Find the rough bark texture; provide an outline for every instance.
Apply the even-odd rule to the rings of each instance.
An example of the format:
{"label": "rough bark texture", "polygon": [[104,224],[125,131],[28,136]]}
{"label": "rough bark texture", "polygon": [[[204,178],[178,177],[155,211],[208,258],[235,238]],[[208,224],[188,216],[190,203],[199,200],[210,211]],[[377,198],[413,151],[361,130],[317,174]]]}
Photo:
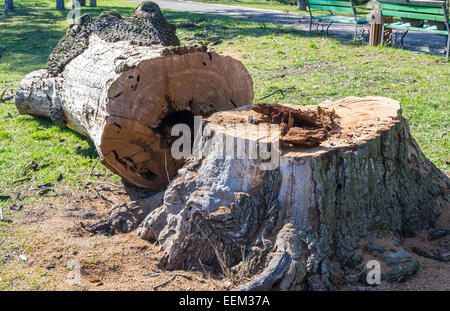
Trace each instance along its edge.
{"label": "rough bark texture", "polygon": [[65,8],[64,0],[56,0],[56,9],[59,10],[64,10]]}
{"label": "rough bark texture", "polygon": [[5,0],[5,11],[14,11],[14,9],[13,0]]}
{"label": "rough bark texture", "polygon": [[[267,170],[267,160],[259,159],[222,158],[226,146],[220,138],[222,134],[229,139],[244,139],[244,150],[265,148],[264,144],[270,141],[268,134],[256,128],[267,118],[249,108],[216,113],[206,120],[203,131],[214,135],[197,138],[195,146],[208,157],[192,156],[165,191],[162,206],[154,207],[138,229],[139,235],[145,239],[158,242],[167,255],[160,265],[167,269],[186,269],[206,267],[219,271],[225,267],[254,278],[237,289],[246,290],[330,289],[337,269],[350,271],[362,265],[361,249],[369,250],[387,263],[392,269],[382,277],[387,280],[398,280],[417,271],[418,264],[410,255],[377,248],[375,242],[378,238],[387,237],[399,241],[404,237],[417,235],[421,230],[432,226],[443,208],[449,208],[449,178],[426,159],[411,135],[406,121],[401,115],[400,104],[392,99],[376,98],[347,98],[337,102],[323,103],[320,108],[336,112],[334,131],[317,147],[285,146],[279,150],[279,165],[273,169]],[[318,107],[303,107],[296,109],[315,111]],[[243,126],[232,129],[237,124]]]}
{"label": "rough bark texture", "polygon": [[[181,121],[188,124],[194,115],[208,115],[216,111],[231,109],[251,103],[253,98],[252,80],[244,66],[237,60],[208,51],[205,47],[165,47],[164,44],[178,44],[173,27],[165,21],[155,3],[143,3],[129,19],[123,19],[115,13],[104,13],[94,21],[88,15],[81,17],[81,25],[73,25],[66,36],[60,42],[49,58],[48,70],[35,71],[25,77],[17,90],[16,105],[20,113],[49,117],[61,127],[66,126],[91,138],[104,164],[113,171],[134,185],[154,190],[163,189],[185,162],[171,158],[170,147],[171,143],[170,130],[173,125]],[[66,50],[72,48],[76,51],[65,56]],[[78,39],[84,41],[77,46]]]}
{"label": "rough bark texture", "polygon": [[299,10],[306,11],[307,9],[307,1],[305,0],[297,0],[297,9]]}
{"label": "rough bark texture", "polygon": [[106,11],[101,13],[97,18],[93,19],[90,15],[86,14],[82,16],[77,20],[77,24],[69,28],[67,34],[60,40],[55,48],[49,56],[47,68],[50,74],[55,76],[62,72],[67,64],[82,53],[88,48],[90,35],[95,35],[107,42],[127,41],[130,45],[149,46],[157,45],[170,46],[179,46],[179,40],[175,33],[175,26],[167,22],[158,5],[152,2],[143,2],[129,18],[123,17],[118,13]]}

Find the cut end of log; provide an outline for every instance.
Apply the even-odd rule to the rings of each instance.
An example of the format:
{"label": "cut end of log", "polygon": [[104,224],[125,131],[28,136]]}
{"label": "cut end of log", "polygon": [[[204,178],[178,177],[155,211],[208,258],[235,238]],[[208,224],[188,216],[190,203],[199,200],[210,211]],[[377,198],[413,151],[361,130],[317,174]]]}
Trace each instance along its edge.
{"label": "cut end of log", "polygon": [[171,143],[176,137],[171,137],[171,129],[174,124],[183,123],[190,127],[193,135],[193,116],[208,116],[217,111],[228,110],[250,104],[253,98],[253,87],[251,78],[243,65],[234,59],[211,52],[197,50],[192,52],[178,49],[175,53],[142,61],[137,67],[125,71],[111,86],[108,93],[107,118],[99,147],[104,160],[104,164],[128,181],[138,186],[154,190],[163,189],[182,166],[185,160],[174,160],[171,155]]}

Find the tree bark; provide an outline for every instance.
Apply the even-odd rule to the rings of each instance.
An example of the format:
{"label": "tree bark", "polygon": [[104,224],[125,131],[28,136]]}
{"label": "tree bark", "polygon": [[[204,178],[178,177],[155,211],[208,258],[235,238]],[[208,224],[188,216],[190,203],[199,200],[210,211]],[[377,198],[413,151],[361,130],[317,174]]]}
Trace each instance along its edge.
{"label": "tree bark", "polygon": [[297,0],[297,9],[299,10],[306,11],[307,9],[307,1],[305,0]]}
{"label": "tree bark", "polygon": [[[104,164],[113,171],[134,185],[154,190],[163,189],[184,163],[184,159],[176,160],[171,157],[171,145],[170,128],[178,121],[191,121],[194,115],[207,115],[216,111],[232,109],[251,103],[253,98],[252,80],[244,66],[237,60],[209,51],[204,47],[163,47],[164,36],[171,37],[171,28],[166,27],[154,36],[162,41],[150,46],[138,46],[129,41],[117,41],[115,36],[108,42],[111,31],[91,33],[81,53],[76,52],[70,62],[60,64],[71,54],[64,50],[66,46],[75,48],[79,37],[84,40],[83,24],[72,26],[68,33],[78,33],[75,37],[68,36],[62,40],[49,58],[49,70],[43,69],[28,74],[19,85],[16,96],[16,105],[20,113],[49,117],[61,127],[66,126],[91,138]],[[98,18],[106,18],[110,25],[112,19],[124,20],[106,13]],[[134,14],[138,20],[145,13],[138,9]],[[149,28],[153,31],[162,25],[155,25]],[[130,38],[130,34],[124,32],[123,37]],[[97,25],[88,20],[88,25]],[[179,42],[176,38],[169,42]],[[105,36],[103,41],[99,36]]]}
{"label": "tree bark", "polygon": [[14,11],[14,9],[13,0],[5,0],[5,11]]}
{"label": "tree bark", "polygon": [[[224,157],[226,150],[235,150],[230,141],[240,141],[240,153],[248,155],[257,150],[264,150],[272,135],[259,127],[274,120],[247,108],[215,113],[204,121],[203,132],[211,134],[196,137],[196,151],[165,191],[162,206],[152,206],[152,211],[139,226],[138,233],[143,239],[157,242],[167,254],[160,264],[164,269],[210,268],[220,273],[247,276],[251,281],[237,288],[243,290],[331,289],[336,270],[351,271],[362,264],[361,250],[368,249],[378,237],[389,237],[399,241],[404,237],[417,235],[422,229],[432,227],[442,208],[449,208],[449,178],[425,158],[411,134],[397,101],[379,97],[356,98],[351,97],[335,102],[328,102],[316,107],[286,106],[302,111],[320,113],[334,112],[334,124],[325,141],[314,147],[303,145],[272,145],[272,159],[279,157],[278,165],[268,167],[268,160],[260,155],[252,158]],[[398,271],[411,274],[417,271],[417,261],[402,253],[410,265],[410,269],[398,269],[391,273],[392,280],[399,278]],[[379,256],[388,259],[394,257],[390,252]],[[293,127],[309,128],[306,122]],[[201,150],[206,157],[197,156]],[[282,131],[275,131],[281,139]]]}
{"label": "tree bark", "polygon": [[56,0],[56,9],[59,10],[64,10],[65,8],[64,0]]}

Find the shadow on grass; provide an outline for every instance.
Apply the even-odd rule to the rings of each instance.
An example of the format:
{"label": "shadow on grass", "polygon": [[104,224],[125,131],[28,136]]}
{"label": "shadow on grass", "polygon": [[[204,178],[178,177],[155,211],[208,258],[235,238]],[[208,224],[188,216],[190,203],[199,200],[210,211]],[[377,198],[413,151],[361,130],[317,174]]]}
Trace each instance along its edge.
{"label": "shadow on grass", "polygon": [[[82,147],[80,146],[76,147],[75,151],[77,154],[90,159],[95,159],[99,157],[93,142],[90,138],[79,133],[67,127],[59,130],[63,133],[68,133],[88,142],[89,146],[87,147]],[[49,129],[56,126],[50,119],[44,117],[38,116],[34,116],[33,119],[38,122],[40,127],[47,129]]]}

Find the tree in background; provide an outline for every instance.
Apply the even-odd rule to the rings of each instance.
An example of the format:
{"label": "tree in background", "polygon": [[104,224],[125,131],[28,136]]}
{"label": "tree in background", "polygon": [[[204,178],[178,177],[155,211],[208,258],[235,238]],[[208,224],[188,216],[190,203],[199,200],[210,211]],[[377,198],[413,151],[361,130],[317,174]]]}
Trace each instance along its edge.
{"label": "tree in background", "polygon": [[86,1],[84,0],[73,0],[78,2],[80,6],[85,6],[86,5]]}
{"label": "tree in background", "polygon": [[306,0],[297,0],[297,9],[301,10],[306,11]]}
{"label": "tree in background", "polygon": [[65,8],[64,0],[56,0],[56,9],[59,10],[64,10]]}
{"label": "tree in background", "polygon": [[13,0],[5,0],[5,11],[14,11],[14,9]]}
{"label": "tree in background", "polygon": [[90,0],[90,2],[89,6],[92,7],[96,7],[97,5],[96,0]]}

